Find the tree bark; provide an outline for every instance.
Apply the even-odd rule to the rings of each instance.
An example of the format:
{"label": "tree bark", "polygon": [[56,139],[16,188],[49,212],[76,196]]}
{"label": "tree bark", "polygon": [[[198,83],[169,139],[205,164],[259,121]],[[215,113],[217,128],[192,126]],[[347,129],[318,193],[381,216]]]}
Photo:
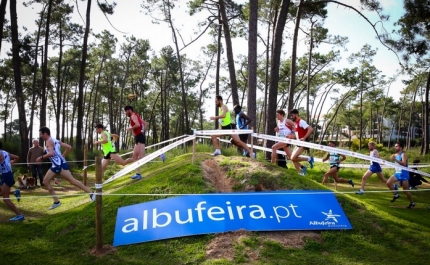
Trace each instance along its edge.
{"label": "tree bark", "polygon": [[239,100],[237,84],[235,67],[234,60],[232,44],[230,30],[228,23],[227,13],[226,12],[224,0],[219,0],[219,10],[221,15],[224,34],[226,46],[227,57],[229,72],[231,89],[232,93],[233,101],[233,105],[239,104]]}
{"label": "tree bark", "polygon": [[[40,121],[40,127],[46,126],[46,121],[47,99],[46,90],[48,74],[47,72],[48,52],[49,39],[50,25],[50,20],[53,1],[54,0],[49,0],[48,5],[47,15],[46,22],[45,33],[44,52],[44,56],[42,66],[42,80],[41,89],[42,87],[41,96]],[[41,137],[39,140],[39,145],[43,146],[44,141]]]}
{"label": "tree bark", "polygon": [[22,87],[21,76],[21,63],[19,51],[20,47],[20,43],[18,37],[18,27],[16,5],[16,0],[10,0],[10,16],[11,22],[12,44],[13,67],[14,73],[15,91],[15,95],[18,109],[19,121],[19,129],[21,144],[21,156],[25,156],[27,154],[29,147],[28,133],[26,117],[25,108],[25,101]]}
{"label": "tree bark", "polygon": [[75,150],[76,158],[79,160],[83,158],[83,143],[82,134],[84,115],[83,111],[84,107],[84,97],[83,93],[84,89],[85,73],[87,56],[88,44],[88,37],[90,28],[90,24],[91,4],[92,0],[88,0],[87,4],[86,17],[86,24],[83,43],[82,50],[82,56],[79,81],[77,105],[78,112],[77,119],[76,145]]}
{"label": "tree bark", "polygon": [[298,32],[299,30],[302,11],[303,0],[300,0],[296,15],[295,30],[294,29],[293,41],[292,54],[290,72],[290,83],[288,101],[287,110],[291,110],[294,106],[294,96],[296,84],[295,83],[296,68],[297,52],[297,46]]}
{"label": "tree bark", "polygon": [[310,45],[308,59],[307,81],[307,86],[306,105],[306,115],[307,121],[312,123],[311,120],[309,108],[310,108],[309,103],[310,93],[311,73],[312,52],[313,50],[313,28],[315,21],[311,20],[310,37]]}
{"label": "tree bark", "polygon": [[[216,75],[215,86],[216,90],[215,93],[216,95],[220,95],[220,89],[219,85],[220,81],[220,74],[221,54],[221,48],[222,42],[221,44],[222,30],[222,23],[220,10],[218,14],[219,20],[217,44],[217,54],[216,71]],[[219,119],[215,120],[215,126],[214,130],[219,128]],[[219,110],[215,105],[215,116],[219,116]]]}
{"label": "tree bark", "polygon": [[[270,71],[270,76],[269,93],[267,105],[267,114],[272,115],[276,112],[277,104],[278,85],[279,79],[280,58],[282,49],[282,38],[289,10],[290,0],[283,0],[281,4],[281,8],[279,12],[277,21],[275,27],[275,32],[273,37],[272,46],[272,51]],[[276,126],[276,119],[267,119],[266,127],[265,130],[266,134],[275,135],[273,130]],[[274,143],[271,141],[267,141],[267,147],[271,147]],[[265,154],[269,160],[271,155],[269,152]]]}
{"label": "tree bark", "polygon": [[424,115],[424,123],[422,127],[423,127],[423,143],[424,141],[423,148],[421,154],[424,155],[429,153],[429,143],[430,139],[429,128],[429,110],[430,112],[429,104],[430,76],[430,72],[429,70],[428,74],[425,92],[425,96],[424,107],[425,108]]}
{"label": "tree bark", "polygon": [[248,115],[252,121],[249,126],[256,129],[256,121],[257,117],[256,110],[256,101],[257,79],[257,38],[258,30],[257,32],[258,24],[258,0],[250,0],[249,3],[250,12],[249,19],[249,26],[248,49],[248,100],[247,105]]}
{"label": "tree bark", "polygon": [[2,43],[3,37],[3,31],[5,16],[6,10],[7,0],[1,0],[0,5],[0,52],[1,50]]}
{"label": "tree bark", "polygon": [[61,102],[62,104],[61,97],[60,85],[61,75],[62,62],[63,52],[63,43],[62,24],[60,19],[59,26],[59,56],[58,60],[57,77],[56,98],[56,106],[57,104],[56,111],[56,125],[57,129],[56,134],[56,138],[59,139],[60,137],[60,131],[61,127],[60,122],[60,116]]}

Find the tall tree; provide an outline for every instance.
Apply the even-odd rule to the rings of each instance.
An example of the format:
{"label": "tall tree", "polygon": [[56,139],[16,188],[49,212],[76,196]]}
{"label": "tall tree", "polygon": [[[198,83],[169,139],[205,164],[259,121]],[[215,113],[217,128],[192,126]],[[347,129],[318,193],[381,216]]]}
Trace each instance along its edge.
{"label": "tall tree", "polygon": [[21,143],[21,155],[26,155],[28,151],[29,145],[27,125],[25,109],[25,101],[22,87],[21,74],[20,44],[18,37],[18,22],[16,6],[16,0],[11,0],[10,3],[11,32],[12,34],[12,49],[13,63],[14,73],[15,89],[16,93],[15,94],[18,108],[19,122],[19,131]]}
{"label": "tall tree", "polygon": [[249,25],[248,48],[248,96],[247,109],[248,115],[252,121],[249,127],[256,127],[256,120],[257,118],[256,109],[257,75],[257,51],[258,19],[258,0],[250,0],[249,5]]}
{"label": "tall tree", "polygon": [[1,50],[2,43],[3,37],[3,29],[4,25],[5,17],[6,10],[7,0],[1,0],[0,5],[0,52]]}

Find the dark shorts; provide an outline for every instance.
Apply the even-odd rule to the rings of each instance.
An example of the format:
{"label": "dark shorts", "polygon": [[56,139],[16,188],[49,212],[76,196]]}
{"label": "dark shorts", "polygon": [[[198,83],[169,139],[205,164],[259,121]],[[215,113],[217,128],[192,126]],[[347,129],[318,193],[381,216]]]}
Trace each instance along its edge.
{"label": "dark shorts", "polygon": [[[303,147],[305,149],[303,150],[308,151],[311,150],[307,147]],[[303,141],[305,142],[310,142],[308,138]],[[303,146],[296,146],[298,147],[302,147]]]}
{"label": "dark shorts", "polygon": [[109,152],[105,157],[104,155],[104,159],[111,159],[111,154],[116,154],[116,152]]}
{"label": "dark shorts", "polygon": [[0,185],[1,187],[4,183],[5,184],[10,187],[12,187],[15,183],[14,176],[12,172],[8,172],[6,173],[2,173],[1,177],[0,178]]}
{"label": "dark shorts", "polygon": [[382,172],[382,169],[379,163],[372,163],[369,168],[368,170],[372,172],[373,173],[377,173]]}
{"label": "dark shorts", "polygon": [[144,134],[142,133],[141,133],[135,136],[135,143],[136,145],[140,143],[143,144],[147,143],[146,142],[146,139]]}
{"label": "dark shorts", "polygon": [[250,134],[239,134],[239,137],[242,142],[246,143],[248,139],[249,135]]}
{"label": "dark shorts", "polygon": [[340,166],[338,165],[332,165],[331,164],[330,169],[334,167],[338,168],[337,169],[338,172],[340,168]]}
{"label": "dark shorts", "polygon": [[69,167],[67,163],[64,163],[60,165],[52,165],[50,169],[52,171],[57,174],[60,174],[63,169],[65,170],[69,170]]}
{"label": "dark shorts", "polygon": [[232,125],[233,124],[229,124],[225,126],[222,126],[222,130],[230,130],[234,129]]}

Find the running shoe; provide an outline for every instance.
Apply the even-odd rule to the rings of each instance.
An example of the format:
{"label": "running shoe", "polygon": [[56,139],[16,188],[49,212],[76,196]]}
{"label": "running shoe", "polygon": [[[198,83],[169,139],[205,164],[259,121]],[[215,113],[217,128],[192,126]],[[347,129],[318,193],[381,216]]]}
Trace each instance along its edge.
{"label": "running shoe", "polygon": [[393,202],[394,202],[400,197],[399,194],[395,194],[397,195],[394,195],[392,200],[390,201]]}
{"label": "running shoe", "polygon": [[213,156],[221,155],[221,152],[216,150],[212,155]]}
{"label": "running shoe", "polygon": [[364,191],[362,190],[358,190],[360,191],[355,192],[355,194],[362,195],[364,194]]}
{"label": "running shoe", "polygon": [[49,206],[49,210],[55,209],[56,208],[60,206],[61,206],[61,202],[59,200],[57,203],[53,203],[53,204],[50,208]]}
{"label": "running shoe", "polygon": [[309,162],[311,170],[314,166],[314,158],[315,157],[311,156]]}
{"label": "running shoe", "polygon": [[411,209],[415,207],[415,203],[413,202],[412,202],[406,207],[409,209]]}
{"label": "running shoe", "polygon": [[90,193],[92,194],[89,194],[91,202],[94,202],[96,199],[96,194],[94,193]]}
{"label": "running shoe", "polygon": [[248,156],[248,151],[246,149],[243,153],[244,158],[246,156]]}
{"label": "running shoe", "polygon": [[14,192],[14,196],[15,196],[18,202],[19,202],[21,198],[21,194],[19,189],[16,189]]}
{"label": "running shoe", "polygon": [[24,219],[24,215],[16,215],[16,216],[10,219],[10,221],[23,221]]}
{"label": "running shoe", "polygon": [[256,152],[252,153],[252,159],[256,159],[256,153],[254,153]]}
{"label": "running shoe", "polygon": [[298,174],[298,175],[303,176],[304,176],[306,175],[302,172],[301,172],[299,173]]}
{"label": "running shoe", "polygon": [[163,162],[165,162],[166,158],[164,154],[162,154],[161,153],[160,158],[162,161]]}
{"label": "running shoe", "polygon": [[138,180],[142,178],[141,174],[135,174],[135,175],[131,177],[131,179]]}
{"label": "running shoe", "polygon": [[354,187],[354,183],[352,179],[351,179],[347,181],[349,182],[348,183],[353,187]]}
{"label": "running shoe", "polygon": [[302,170],[303,175],[306,175],[307,171],[307,167],[305,165],[304,167],[303,165]]}

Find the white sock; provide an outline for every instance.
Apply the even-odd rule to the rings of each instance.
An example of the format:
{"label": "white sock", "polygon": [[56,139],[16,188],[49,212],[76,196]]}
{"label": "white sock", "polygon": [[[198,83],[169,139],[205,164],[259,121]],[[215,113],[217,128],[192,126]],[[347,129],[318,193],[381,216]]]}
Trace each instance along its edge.
{"label": "white sock", "polygon": [[220,149],[216,149],[216,152],[219,153],[221,152]]}

